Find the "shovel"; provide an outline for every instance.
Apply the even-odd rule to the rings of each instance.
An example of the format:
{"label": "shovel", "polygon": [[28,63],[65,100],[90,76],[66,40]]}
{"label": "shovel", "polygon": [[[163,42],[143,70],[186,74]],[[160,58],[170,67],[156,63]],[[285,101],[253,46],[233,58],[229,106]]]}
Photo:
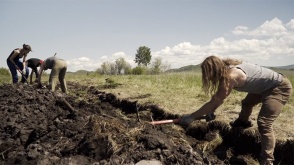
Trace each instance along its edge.
{"label": "shovel", "polygon": [[150,122],[150,124],[155,125],[164,124],[168,124],[175,123],[175,124],[179,122],[181,120],[179,119],[170,119],[166,120],[154,121]]}
{"label": "shovel", "polygon": [[28,83],[27,79],[23,73],[20,69],[17,69],[24,79],[27,83]]}
{"label": "shovel", "polygon": [[[179,123],[180,119],[180,118],[176,119],[170,119],[164,120],[154,121],[150,122],[150,124],[155,125],[165,124],[169,124],[173,123],[175,124]],[[204,119],[208,122],[215,119],[216,117],[214,113],[212,113],[207,115],[206,115],[199,118],[196,120]]]}

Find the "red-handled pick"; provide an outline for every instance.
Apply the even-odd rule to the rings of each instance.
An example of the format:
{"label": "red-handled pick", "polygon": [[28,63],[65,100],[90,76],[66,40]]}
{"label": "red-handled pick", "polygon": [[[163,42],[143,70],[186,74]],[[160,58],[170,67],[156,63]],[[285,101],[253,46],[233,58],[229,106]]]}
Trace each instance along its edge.
{"label": "red-handled pick", "polygon": [[177,123],[179,122],[179,119],[170,119],[168,120],[167,120],[153,121],[149,123],[155,125],[164,124]]}

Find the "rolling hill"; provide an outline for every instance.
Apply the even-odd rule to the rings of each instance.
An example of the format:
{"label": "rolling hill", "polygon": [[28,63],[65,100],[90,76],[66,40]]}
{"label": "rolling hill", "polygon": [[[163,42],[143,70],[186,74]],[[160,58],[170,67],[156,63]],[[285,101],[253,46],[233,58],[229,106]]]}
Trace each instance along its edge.
{"label": "rolling hill", "polygon": [[190,65],[178,68],[179,69],[172,69],[165,71],[168,72],[179,72],[194,71],[201,71],[201,69],[200,64],[196,65]]}
{"label": "rolling hill", "polygon": [[282,69],[289,70],[294,70],[294,64],[291,65],[283,66],[269,67],[272,68]]}
{"label": "rolling hill", "polygon": [[[201,71],[201,67],[199,63],[198,65],[190,65],[178,68],[179,69],[171,69],[165,72],[179,72],[194,71]],[[273,66],[275,67],[269,66],[263,66],[274,70],[278,69],[281,70],[279,69],[286,70],[294,70],[294,64],[290,65],[284,66]]]}

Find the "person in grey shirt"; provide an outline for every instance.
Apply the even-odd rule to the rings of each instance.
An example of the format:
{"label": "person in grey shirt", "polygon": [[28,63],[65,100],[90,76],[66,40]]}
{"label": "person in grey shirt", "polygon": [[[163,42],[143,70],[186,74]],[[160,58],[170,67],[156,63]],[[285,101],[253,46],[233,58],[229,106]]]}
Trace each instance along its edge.
{"label": "person in grey shirt", "polygon": [[50,57],[43,61],[43,62],[40,67],[38,81],[39,86],[42,86],[41,79],[42,74],[44,70],[51,69],[51,72],[49,78],[49,84],[52,91],[55,91],[57,80],[58,77],[58,81],[59,80],[62,92],[67,93],[67,86],[65,78],[66,73],[67,69],[67,65],[66,61],[57,57],[53,56],[54,57]]}
{"label": "person in grey shirt", "polygon": [[292,91],[292,86],[290,81],[285,76],[267,68],[256,65],[232,59],[225,59],[223,60],[215,56],[209,56],[201,63],[202,75],[202,88],[204,92],[212,95],[211,100],[206,103],[198,110],[191,114],[185,115],[179,118],[179,124],[188,126],[195,120],[200,118],[204,115],[208,115],[213,114],[216,109],[220,106],[229,95],[233,89],[239,91],[248,93],[246,97],[242,100],[242,108],[238,118],[230,123],[232,127],[240,127],[247,128],[252,126],[252,122],[249,120],[253,107],[259,103],[263,103],[257,118],[257,123],[261,138],[261,142],[260,165],[269,165],[273,164],[274,158],[274,150],[276,141],[273,129],[273,123],[279,115],[283,107],[290,98]]}

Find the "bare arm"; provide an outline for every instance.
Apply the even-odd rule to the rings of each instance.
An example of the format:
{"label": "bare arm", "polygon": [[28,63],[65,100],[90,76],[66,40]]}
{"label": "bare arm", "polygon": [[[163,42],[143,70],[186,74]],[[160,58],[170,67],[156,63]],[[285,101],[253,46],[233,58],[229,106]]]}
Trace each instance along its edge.
{"label": "bare arm", "polygon": [[244,72],[243,72],[239,69],[231,69],[229,75],[230,73],[229,83],[227,88],[222,82],[219,86],[217,91],[212,97],[210,101],[206,103],[198,110],[189,115],[185,115],[179,119],[179,123],[183,125],[188,125],[194,120],[202,119],[204,115],[208,115],[213,114],[216,109],[220,106],[229,95],[235,86],[236,87],[241,86],[245,83],[246,79],[246,76]]}
{"label": "bare arm", "polygon": [[33,71],[31,71],[30,78],[30,83],[32,83]]}
{"label": "bare arm", "polygon": [[26,66],[26,59],[27,55],[25,54],[23,57],[23,67],[25,70]]}
{"label": "bare arm", "polygon": [[45,62],[45,60],[40,66],[39,72],[38,83],[40,86],[41,84],[41,77],[44,70],[46,66],[44,65],[46,65]]}
{"label": "bare arm", "polygon": [[200,109],[192,113],[191,116],[194,120],[198,119],[207,114],[209,114],[214,113],[214,112],[224,101],[231,92],[233,88],[233,85],[231,85],[226,89],[222,83],[216,93],[212,96],[211,100],[203,105]]}

